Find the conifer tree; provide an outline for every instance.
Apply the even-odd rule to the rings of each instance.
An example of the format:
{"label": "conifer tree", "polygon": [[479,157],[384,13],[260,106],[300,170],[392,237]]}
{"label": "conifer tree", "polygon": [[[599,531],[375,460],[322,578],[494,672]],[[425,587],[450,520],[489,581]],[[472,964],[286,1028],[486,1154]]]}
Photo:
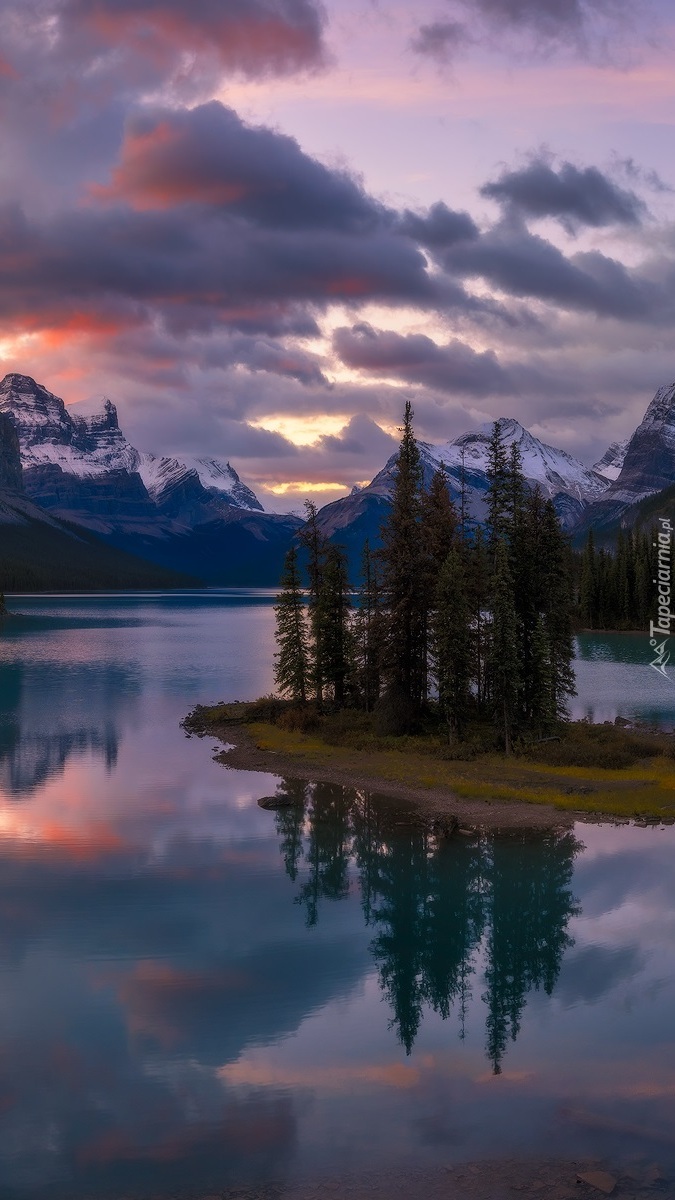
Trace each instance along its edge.
{"label": "conifer tree", "polygon": [[559,714],[556,709],[554,677],[550,643],[546,624],[542,615],[538,613],[532,636],[530,660],[529,701],[528,716],[542,737],[544,731],[554,726]]}
{"label": "conifer tree", "polygon": [[503,434],[502,420],[496,420],[494,424],[488,448],[487,475],[489,483],[486,526],[488,547],[493,568],[495,564],[497,543],[507,535],[511,505],[511,482],[508,457]]}
{"label": "conifer tree", "polygon": [[419,709],[425,697],[426,673],[426,654],[425,633],[427,598],[425,594],[424,547],[421,533],[422,515],[422,471],[419,451],[413,429],[413,411],[410,402],[406,402],[400,447],[394,473],[394,486],[389,517],[382,531],[383,594],[386,617],[386,634],[384,652],[384,672],[388,693],[412,712]]}
{"label": "conifer tree", "polygon": [[456,540],[457,522],[457,513],[449,492],[446,469],[442,466],[435,471],[428,489],[422,493],[421,510],[422,533],[432,587],[432,591],[448,555]]}
{"label": "conifer tree", "polygon": [[583,554],[581,571],[579,604],[582,623],[586,625],[589,629],[593,629],[596,623],[597,615],[597,568],[594,537],[593,530],[590,528]]}
{"label": "conifer tree", "polygon": [[541,544],[541,557],[544,573],[543,617],[550,649],[552,702],[556,717],[560,720],[566,716],[568,699],[576,694],[575,679],[572,663],[574,655],[572,628],[572,576],[569,546],[561,528],[552,500],[545,502]]}
{"label": "conifer tree", "polygon": [[488,608],[491,585],[488,552],[482,528],[477,526],[472,544],[466,539],[459,545],[464,568],[470,617],[471,657],[472,657],[476,699],[479,709],[484,709],[488,703],[489,689],[489,672],[488,668],[489,648],[489,625]]}
{"label": "conifer tree", "polygon": [[[421,529],[425,559],[424,568],[425,572],[424,591],[427,603],[425,618],[425,659],[428,672],[430,645],[430,628],[434,618],[433,606],[440,575],[448,555],[456,540],[457,528],[457,513],[449,492],[446,469],[442,465],[435,471],[428,489],[422,491],[421,514]],[[423,697],[428,697],[428,677],[424,684]]]}
{"label": "conifer tree", "polygon": [[510,753],[520,685],[520,664],[517,651],[518,631],[513,584],[506,547],[503,541],[497,541],[495,548],[495,565],[493,585],[492,617],[490,635],[490,670],[491,702],[495,721],[502,734],[506,754]]}
{"label": "conifer tree", "polygon": [[320,707],[323,701],[324,685],[324,641],[322,595],[328,541],[319,526],[317,508],[313,502],[305,500],[306,523],[298,536],[300,544],[306,550],[308,582],[308,610],[312,644],[311,665],[310,673],[313,692]]}
{"label": "conifer tree", "polygon": [[437,584],[431,630],[431,649],[432,671],[438,690],[439,708],[447,725],[450,738],[461,736],[469,702],[471,670],[471,641],[469,619],[469,606],[462,560],[458,549],[452,546],[441,569]]}
{"label": "conifer tree", "polygon": [[358,689],[365,712],[371,712],[380,695],[384,632],[381,588],[379,576],[379,565],[377,557],[370,549],[369,540],[365,541],[361,563],[361,580],[353,622],[354,646]]}
{"label": "conifer tree", "polygon": [[330,544],[326,547],[321,589],[318,607],[318,624],[321,630],[321,647],[323,659],[322,675],[325,685],[330,691],[335,704],[339,709],[345,702],[351,663],[351,632],[349,624],[349,614],[351,605],[347,569],[347,557],[342,547]]}
{"label": "conifer tree", "polygon": [[306,702],[308,694],[309,660],[309,646],[303,594],[296,547],[292,545],[286,555],[281,582],[281,590],[275,607],[277,652],[275,656],[274,678],[277,686],[292,700]]}

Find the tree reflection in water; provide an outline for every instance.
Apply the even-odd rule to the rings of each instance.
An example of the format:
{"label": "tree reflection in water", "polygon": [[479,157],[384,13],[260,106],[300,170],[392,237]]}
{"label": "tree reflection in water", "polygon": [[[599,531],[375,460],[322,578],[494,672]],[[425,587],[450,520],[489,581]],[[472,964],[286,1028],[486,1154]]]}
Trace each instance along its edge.
{"label": "tree reflection in water", "polygon": [[439,837],[409,815],[397,824],[388,805],[376,796],[331,784],[310,785],[296,780],[284,780],[278,793],[291,804],[278,810],[275,818],[284,864],[290,878],[300,883],[296,901],[304,907],[308,927],[318,923],[321,901],[338,900],[348,893],[352,875],[358,878],[365,922],[375,932],[371,946],[382,990],[392,1010],[391,1022],[408,1054],[412,1051],[426,1005],[445,1020],[455,1012],[462,1037],[473,978],[482,964],[486,1013],[486,1052],[494,1073],[499,1074],[509,1039],[517,1039],[528,993],[541,989],[552,995],[566,949],[573,944],[567,932],[569,921],[579,910],[571,890],[574,860],[582,845],[570,831],[488,834],[472,839]]}

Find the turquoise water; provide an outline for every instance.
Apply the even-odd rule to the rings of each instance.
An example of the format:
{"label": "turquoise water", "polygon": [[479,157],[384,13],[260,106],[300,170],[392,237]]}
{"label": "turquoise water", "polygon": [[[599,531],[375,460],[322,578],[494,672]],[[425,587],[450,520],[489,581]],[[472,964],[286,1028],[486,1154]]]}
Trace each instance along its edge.
{"label": "turquoise water", "polygon": [[[639,1157],[675,1168],[675,878],[675,830],[581,825],[573,833],[465,839],[439,845],[424,831],[399,824],[376,796],[328,785],[301,787],[267,775],[228,771],[211,760],[212,741],[185,738],[178,721],[196,701],[249,698],[270,689],[273,624],[270,593],[244,592],[12,598],[22,616],[8,623],[0,640],[0,1195],[14,1197],[135,1197],[273,1184],[277,1196],[290,1182],[390,1166],[431,1165],[504,1156]],[[580,644],[578,707],[602,720],[637,713],[675,724],[675,703],[643,661],[638,636],[587,637]],[[273,814],[258,807],[257,799],[279,788],[290,792],[295,805]]]}

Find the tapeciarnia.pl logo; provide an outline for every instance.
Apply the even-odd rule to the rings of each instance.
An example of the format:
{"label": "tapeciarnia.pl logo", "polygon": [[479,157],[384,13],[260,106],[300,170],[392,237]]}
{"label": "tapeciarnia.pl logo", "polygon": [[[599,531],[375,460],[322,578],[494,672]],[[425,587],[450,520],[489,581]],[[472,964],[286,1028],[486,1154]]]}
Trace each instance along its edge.
{"label": "tapeciarnia.pl logo", "polygon": [[673,683],[666,669],[671,656],[668,645],[671,634],[671,623],[675,616],[671,611],[672,575],[672,524],[669,518],[659,518],[660,528],[653,546],[657,551],[657,577],[652,581],[657,585],[658,605],[658,620],[650,622],[650,645],[654,651],[655,656],[649,666]]}

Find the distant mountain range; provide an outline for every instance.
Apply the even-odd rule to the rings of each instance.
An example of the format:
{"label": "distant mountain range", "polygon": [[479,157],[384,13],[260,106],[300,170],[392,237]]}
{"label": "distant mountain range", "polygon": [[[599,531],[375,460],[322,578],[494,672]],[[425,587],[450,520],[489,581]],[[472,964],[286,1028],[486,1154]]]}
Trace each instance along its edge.
{"label": "distant mountain range", "polygon": [[23,493],[42,513],[81,529],[102,543],[169,572],[191,578],[196,583],[260,586],[277,583],[286,549],[301,523],[298,517],[264,513],[254,493],[243,484],[230,464],[216,459],[159,457],[137,452],[120,430],[115,406],[109,399],[71,407],[28,376],[8,374],[0,384],[0,412],[8,419],[18,439]]}
{"label": "distant mountain range", "polygon": [[[48,587],[171,586],[179,583],[263,586],[277,584],[284,555],[302,524],[297,516],[266,513],[255,495],[226,460],[203,457],[163,457],[136,451],[120,429],[115,405],[108,399],[70,406],[26,375],[8,374],[0,384],[0,573],[5,586]],[[675,487],[675,384],[659,390],[634,435],[625,442],[613,443],[593,468],[538,439],[514,419],[502,418],[505,445],[519,445],[526,479],[553,501],[562,523],[578,545],[592,527],[601,541],[611,538],[620,525],[645,524],[662,490]],[[469,520],[479,523],[484,519],[488,486],[487,459],[492,422],[442,445],[419,443],[426,483],[442,464],[453,500],[459,504],[463,480]],[[328,537],[346,546],[354,576],[366,537],[376,548],[393,489],[394,455],[368,485],[320,510],[320,524]]]}

